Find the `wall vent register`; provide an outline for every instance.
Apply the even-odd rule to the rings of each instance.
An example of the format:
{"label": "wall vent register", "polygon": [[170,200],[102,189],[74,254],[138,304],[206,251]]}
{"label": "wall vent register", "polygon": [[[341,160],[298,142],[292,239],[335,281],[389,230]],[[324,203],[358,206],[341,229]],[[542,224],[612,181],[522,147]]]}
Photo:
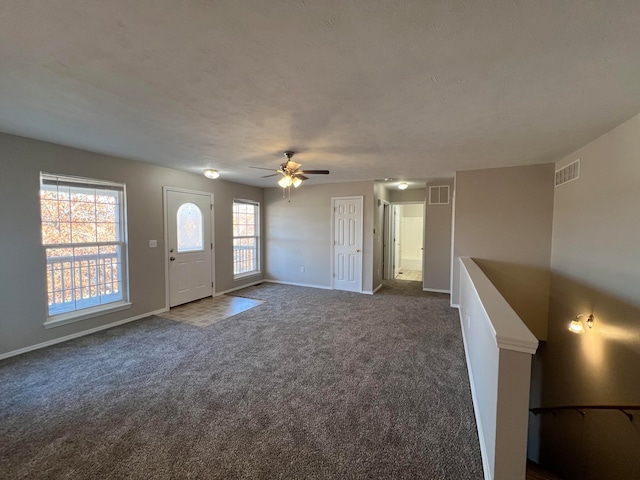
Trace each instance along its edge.
{"label": "wall vent register", "polygon": [[578,179],[580,175],[580,158],[563,167],[555,172],[555,187],[562,185],[574,180]]}
{"label": "wall vent register", "polygon": [[445,205],[450,203],[449,194],[449,185],[443,185],[439,186],[429,186],[429,205]]}

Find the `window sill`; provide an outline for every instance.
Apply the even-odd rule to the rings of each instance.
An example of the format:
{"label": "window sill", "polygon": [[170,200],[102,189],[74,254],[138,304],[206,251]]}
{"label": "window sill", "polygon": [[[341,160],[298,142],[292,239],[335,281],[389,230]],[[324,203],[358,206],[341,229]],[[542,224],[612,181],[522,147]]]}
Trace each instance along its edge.
{"label": "window sill", "polygon": [[237,275],[234,276],[234,281],[241,280],[252,277],[260,276],[262,274],[261,271],[251,271],[253,272],[249,272]]}
{"label": "window sill", "polygon": [[98,306],[67,313],[57,315],[53,317],[49,317],[44,323],[44,327],[47,329],[56,327],[80,321],[118,311],[128,309],[133,305],[129,302],[120,301],[110,304]]}

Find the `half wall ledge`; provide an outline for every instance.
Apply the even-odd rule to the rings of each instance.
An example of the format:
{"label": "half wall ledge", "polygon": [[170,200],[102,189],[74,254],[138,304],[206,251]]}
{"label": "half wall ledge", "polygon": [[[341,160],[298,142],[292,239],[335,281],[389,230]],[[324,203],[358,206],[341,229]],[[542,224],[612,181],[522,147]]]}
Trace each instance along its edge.
{"label": "half wall ledge", "polygon": [[524,479],[526,475],[526,456],[531,366],[531,356],[537,351],[538,341],[472,258],[464,257],[460,259],[460,318],[475,415],[480,443],[485,479],[494,480]]}

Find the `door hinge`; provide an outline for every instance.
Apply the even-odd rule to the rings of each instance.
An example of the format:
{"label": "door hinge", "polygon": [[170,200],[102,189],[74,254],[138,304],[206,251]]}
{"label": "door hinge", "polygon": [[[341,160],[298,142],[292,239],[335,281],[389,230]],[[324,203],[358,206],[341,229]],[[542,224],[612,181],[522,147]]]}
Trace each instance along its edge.
{"label": "door hinge", "polygon": [[214,283],[212,281],[211,285],[212,289],[214,287]]}
{"label": "door hinge", "polygon": [[210,209],[212,212],[213,208],[213,204],[210,204]]}
{"label": "door hinge", "polygon": [[211,243],[211,251],[213,248],[213,243]]}

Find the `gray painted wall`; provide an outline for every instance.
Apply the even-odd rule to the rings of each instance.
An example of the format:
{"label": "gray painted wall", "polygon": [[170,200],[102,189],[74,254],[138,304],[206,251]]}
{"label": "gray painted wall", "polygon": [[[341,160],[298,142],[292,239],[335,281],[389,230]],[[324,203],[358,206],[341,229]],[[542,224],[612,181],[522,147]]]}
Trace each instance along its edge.
{"label": "gray painted wall", "polygon": [[[622,125],[568,156],[558,163],[559,168],[576,159],[581,158],[580,178],[555,189],[551,265],[552,274],[548,339],[534,359],[532,406],[588,404],[640,404],[640,233],[640,115]],[[619,411],[601,412],[589,411],[584,418],[574,412],[555,416],[532,417],[531,432],[541,434],[540,457],[565,478],[597,479],[606,478],[640,478],[640,440],[637,411],[632,423]],[[569,322],[579,313],[594,313],[594,329],[578,335],[568,331]],[[538,445],[533,437],[530,443],[530,456],[536,458]]]}
{"label": "gray painted wall", "polygon": [[[549,272],[553,207],[554,164],[541,165],[464,171],[456,173],[456,186],[454,232],[454,265],[458,265],[458,258],[462,256],[472,257],[532,332],[539,339],[545,339],[548,310]],[[452,304],[458,304],[459,294],[459,271],[454,267],[452,287]]]}
{"label": "gray painted wall", "polygon": [[424,202],[426,197],[426,192],[424,188],[414,188],[403,190],[399,190],[396,188],[388,188],[389,198],[389,202],[393,203],[412,202]]}
{"label": "gray painted wall", "polygon": [[[3,206],[0,210],[0,246],[3,254],[0,258],[0,354],[45,342],[164,308],[165,304],[165,272],[162,186],[170,186],[214,193],[215,272],[215,289],[219,292],[262,278],[253,276],[238,282],[233,280],[232,253],[231,207],[234,196],[263,202],[263,189],[226,182],[220,179],[213,181],[202,176],[66,147],[0,133],[0,151],[1,171],[0,200]],[[130,295],[133,306],[129,309],[49,329],[43,327],[46,309],[45,259],[41,243],[39,195],[39,175],[40,171],[122,182],[127,186],[129,249]],[[150,249],[147,243],[151,239],[158,239],[158,248]]]}
{"label": "gray painted wall", "polygon": [[444,185],[450,185],[450,203],[446,205],[429,205],[427,197],[425,221],[425,235],[423,281],[423,288],[429,290],[440,290],[449,291],[451,282],[450,276],[451,272],[451,236],[453,201],[453,179],[437,180],[427,182],[427,193],[429,186]]}
{"label": "gray painted wall", "polygon": [[[291,192],[291,201],[283,196],[282,189],[278,188],[265,189],[264,194],[266,217],[266,267],[265,278],[283,282],[327,288],[332,287],[332,228],[331,201],[332,197],[350,196],[363,196],[363,291],[371,292],[373,288],[373,273],[374,243],[373,227],[374,223],[374,182],[355,182],[323,185],[305,185]],[[301,272],[299,267],[304,267],[305,271]]]}

